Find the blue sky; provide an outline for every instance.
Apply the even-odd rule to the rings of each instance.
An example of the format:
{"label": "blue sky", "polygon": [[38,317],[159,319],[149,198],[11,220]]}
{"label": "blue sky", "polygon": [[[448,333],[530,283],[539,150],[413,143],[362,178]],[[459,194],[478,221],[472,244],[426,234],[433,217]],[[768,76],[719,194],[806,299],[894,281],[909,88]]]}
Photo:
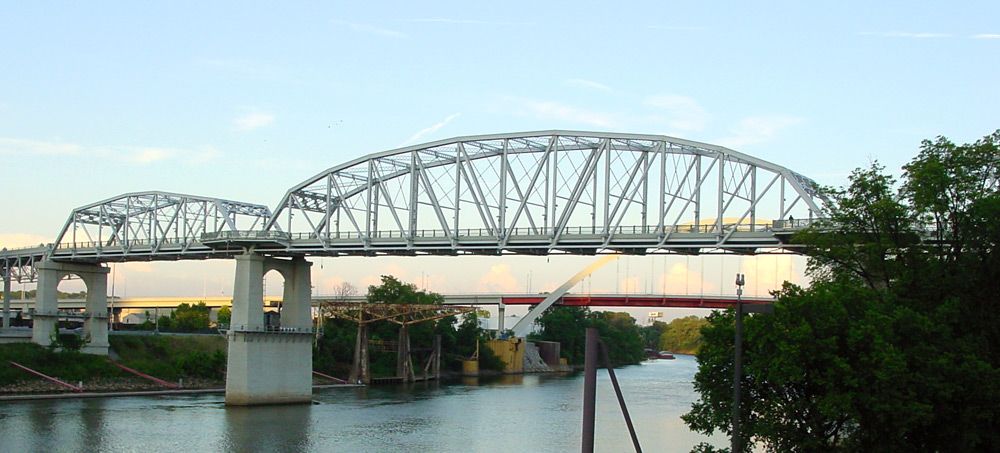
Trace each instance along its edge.
{"label": "blue sky", "polygon": [[[286,189],[323,169],[370,152],[458,135],[559,128],[668,134],[723,145],[787,166],[824,184],[841,185],[851,170],[876,158],[894,170],[914,155],[921,139],[941,135],[968,142],[1000,127],[1000,3],[984,2],[663,2],[378,2],[284,3],[280,8],[247,2],[165,2],[160,4],[97,2],[9,2],[0,16],[0,171],[7,180],[0,239],[3,246],[53,240],[71,208],[124,192],[155,189],[208,195],[275,205]],[[367,260],[357,265],[372,274],[388,264]],[[483,260],[478,269],[486,273],[494,264]],[[166,290],[149,282],[148,293]],[[445,259],[442,274],[456,266]]]}

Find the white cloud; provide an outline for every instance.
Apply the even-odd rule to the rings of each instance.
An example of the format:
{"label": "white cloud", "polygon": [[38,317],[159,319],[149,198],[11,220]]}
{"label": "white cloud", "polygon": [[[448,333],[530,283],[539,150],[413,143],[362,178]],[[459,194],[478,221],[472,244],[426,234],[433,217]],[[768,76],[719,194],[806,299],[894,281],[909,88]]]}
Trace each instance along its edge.
{"label": "white cloud", "polygon": [[166,159],[171,157],[175,154],[173,150],[162,148],[140,148],[142,149],[135,150],[131,152],[127,159],[138,164],[148,164]]}
{"label": "white cloud", "polygon": [[678,31],[701,31],[706,30],[706,27],[698,26],[681,26],[659,25],[650,25],[645,28],[655,30]]}
{"label": "white cloud", "polygon": [[912,32],[891,31],[887,32],[861,32],[858,34],[865,36],[875,36],[891,38],[909,38],[916,39],[939,38],[944,38],[951,37],[952,34],[932,32]]}
{"label": "white cloud", "polygon": [[755,116],[742,119],[731,130],[731,135],[715,141],[719,145],[735,148],[766,142],[771,140],[782,131],[803,121],[801,118],[786,116]]}
{"label": "white cloud", "polygon": [[491,21],[471,19],[462,19],[442,18],[438,17],[436,18],[420,18],[407,20],[408,22],[421,23],[463,24],[476,25],[510,26],[521,26],[534,25],[534,22],[515,22],[495,21]]}
{"label": "white cloud", "polygon": [[596,90],[600,91],[609,92],[613,90],[608,86],[599,82],[586,79],[574,78],[566,80],[566,84],[575,87]]}
{"label": "white cloud", "polygon": [[426,128],[420,130],[414,134],[404,142],[400,146],[414,143],[420,140],[425,136],[433,133],[442,128],[461,115],[460,113],[454,113],[442,120]]}
{"label": "white cloud", "polygon": [[977,34],[973,36],[971,36],[975,39],[1000,39],[1000,34]]}
{"label": "white cloud", "polygon": [[353,31],[391,38],[408,38],[408,35],[402,32],[376,26],[369,24],[357,23],[335,20],[332,23],[344,26]]}
{"label": "white cloud", "polygon": [[26,247],[31,247],[51,242],[55,239],[39,235],[26,233],[0,233],[0,249],[5,248],[10,249]]}
{"label": "white cloud", "polygon": [[667,94],[665,95],[657,95],[647,98],[644,103],[649,106],[666,111],[668,115],[665,119],[667,126],[674,130],[687,131],[699,131],[703,129],[708,121],[709,116],[702,106],[698,102],[692,98],[685,96]]}
{"label": "white cloud", "polygon": [[607,127],[612,127],[619,123],[612,115],[580,108],[556,102],[549,101],[521,100],[522,106],[530,114],[535,116],[540,119],[566,121],[585,124],[590,126]]}
{"label": "white cloud", "polygon": [[206,163],[222,154],[213,147],[205,146],[193,149],[170,148],[166,147],[104,146],[89,146],[72,143],[0,137],[0,155],[26,156],[57,156],[97,158],[134,164],[144,165],[167,160],[178,160],[194,164]]}
{"label": "white cloud", "polygon": [[6,154],[19,155],[27,154],[34,155],[75,155],[80,154],[83,148],[77,144],[21,139],[0,137],[0,155]]}
{"label": "white cloud", "polygon": [[275,118],[273,114],[262,112],[251,112],[233,119],[233,125],[236,130],[241,131],[248,131],[253,130],[273,124]]}
{"label": "white cloud", "polygon": [[484,275],[480,277],[476,290],[485,293],[515,293],[520,289],[517,280],[511,272],[510,266],[506,264],[497,264],[491,266],[488,272]]}

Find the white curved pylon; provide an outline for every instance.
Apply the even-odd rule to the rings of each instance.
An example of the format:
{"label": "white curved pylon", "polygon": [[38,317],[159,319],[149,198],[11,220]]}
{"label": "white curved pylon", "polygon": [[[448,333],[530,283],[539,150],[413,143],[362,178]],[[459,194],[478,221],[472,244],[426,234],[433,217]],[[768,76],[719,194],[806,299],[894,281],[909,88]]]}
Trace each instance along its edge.
{"label": "white curved pylon", "polygon": [[604,255],[576,274],[557,289],[549,294],[544,300],[533,308],[523,317],[516,323],[512,330],[514,335],[518,337],[524,337],[530,332],[532,324],[543,312],[564,296],[567,292],[592,273],[610,262],[618,259],[620,255]]}

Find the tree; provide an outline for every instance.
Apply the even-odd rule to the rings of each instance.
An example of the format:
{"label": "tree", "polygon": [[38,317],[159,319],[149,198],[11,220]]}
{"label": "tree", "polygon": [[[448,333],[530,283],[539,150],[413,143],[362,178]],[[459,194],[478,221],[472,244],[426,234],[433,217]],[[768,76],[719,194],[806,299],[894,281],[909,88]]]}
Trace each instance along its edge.
{"label": "tree", "polygon": [[642,334],[634,319],[629,314],[622,312],[592,312],[586,307],[562,306],[553,306],[544,312],[536,322],[543,328],[535,338],[546,341],[555,341],[561,343],[560,354],[572,364],[583,364],[586,329],[590,327],[597,328],[602,339],[608,347],[609,357],[614,365],[620,365],[637,363],[645,358]]}
{"label": "tree", "polygon": [[217,313],[217,324],[221,326],[229,326],[231,322],[232,311],[230,306],[227,305],[220,308]]}
{"label": "tree", "polygon": [[537,338],[544,341],[555,341],[561,344],[560,355],[568,360],[570,364],[583,364],[585,331],[587,324],[586,320],[590,314],[590,310],[586,307],[562,306],[555,305],[551,307],[541,314],[536,321],[542,328]]}
{"label": "tree", "polygon": [[645,348],[654,349],[660,349],[660,338],[667,328],[667,323],[660,321],[653,321],[649,326],[645,326],[640,328]]}
{"label": "tree", "polygon": [[381,278],[381,285],[372,285],[368,287],[367,300],[371,303],[410,304],[440,304],[444,300],[442,295],[417,289],[414,284],[404,283],[392,276],[383,275]]}
{"label": "tree", "polygon": [[[906,166],[900,190],[879,164],[853,172],[848,189],[830,192],[830,221],[793,238],[807,246],[812,284],[808,289],[787,285],[778,292],[773,316],[750,315],[746,321],[742,416],[744,432],[773,451],[989,451],[1000,445],[996,422],[1000,417],[1000,315],[995,308],[1000,288],[1000,259],[997,255],[1000,211],[1000,131],[971,144],[957,145],[941,137],[922,143],[920,153]],[[684,419],[693,429],[706,433],[730,430],[733,318],[732,311],[713,315],[705,329],[695,386],[701,397]]]}
{"label": "tree", "polygon": [[668,324],[664,325],[665,329],[658,339],[658,347],[663,350],[667,350],[679,353],[688,354],[696,354],[702,343],[701,330],[708,322],[705,318],[694,316],[674,319]]}
{"label": "tree", "polygon": [[[170,315],[170,321],[168,327],[178,331],[189,332],[210,328],[210,308],[203,302],[200,303],[193,305],[185,303],[180,304]],[[165,327],[162,322],[160,327]]]}

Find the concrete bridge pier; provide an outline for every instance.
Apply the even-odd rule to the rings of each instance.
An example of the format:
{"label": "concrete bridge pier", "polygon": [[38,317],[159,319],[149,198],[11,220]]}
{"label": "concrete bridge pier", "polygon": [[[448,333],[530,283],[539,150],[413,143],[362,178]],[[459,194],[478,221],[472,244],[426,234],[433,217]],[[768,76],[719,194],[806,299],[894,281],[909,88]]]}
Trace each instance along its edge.
{"label": "concrete bridge pier", "polygon": [[[226,405],[255,405],[311,402],[312,394],[312,338],[311,295],[311,263],[300,256],[289,260],[266,257],[252,253],[247,253],[237,257],[231,324],[228,334],[228,349],[226,391]],[[263,276],[271,270],[278,271],[285,279],[280,328],[265,326],[263,307]]]}
{"label": "concrete bridge pier", "polygon": [[69,275],[75,275],[81,278],[86,285],[87,293],[84,329],[84,344],[81,351],[89,354],[107,355],[109,346],[108,339],[108,329],[107,276],[111,269],[97,264],[63,263],[59,262],[45,261],[37,265],[38,275],[35,311],[33,315],[32,342],[45,346],[49,345],[54,341],[59,317],[57,288],[61,280]]}

